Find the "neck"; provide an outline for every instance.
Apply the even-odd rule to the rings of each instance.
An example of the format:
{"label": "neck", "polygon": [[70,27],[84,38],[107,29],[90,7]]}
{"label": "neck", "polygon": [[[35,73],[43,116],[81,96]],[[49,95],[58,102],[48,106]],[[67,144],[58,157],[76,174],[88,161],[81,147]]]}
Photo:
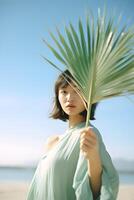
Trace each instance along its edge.
{"label": "neck", "polygon": [[69,116],[69,128],[71,128],[80,123],[85,121],[85,118],[82,116]]}

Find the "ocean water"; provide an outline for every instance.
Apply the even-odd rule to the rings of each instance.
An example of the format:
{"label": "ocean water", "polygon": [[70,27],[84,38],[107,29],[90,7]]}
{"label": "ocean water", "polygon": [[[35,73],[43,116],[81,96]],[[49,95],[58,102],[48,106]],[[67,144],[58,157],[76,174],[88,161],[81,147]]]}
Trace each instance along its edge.
{"label": "ocean water", "polygon": [[120,184],[128,184],[132,185],[133,184],[134,186],[134,172],[122,172],[120,173],[119,171],[118,175],[119,173]]}
{"label": "ocean water", "polygon": [[19,182],[24,181],[30,181],[32,178],[36,169],[37,168],[18,168],[14,167],[16,168],[11,167],[3,168],[4,167],[0,168],[0,181],[21,181]]}
{"label": "ocean water", "polygon": [[[12,168],[8,167],[10,168],[0,168],[0,182],[11,181],[25,181],[29,182],[31,181],[36,169],[37,168]],[[120,183],[121,184],[134,184],[134,171],[133,173],[127,172],[117,172],[119,173]]]}

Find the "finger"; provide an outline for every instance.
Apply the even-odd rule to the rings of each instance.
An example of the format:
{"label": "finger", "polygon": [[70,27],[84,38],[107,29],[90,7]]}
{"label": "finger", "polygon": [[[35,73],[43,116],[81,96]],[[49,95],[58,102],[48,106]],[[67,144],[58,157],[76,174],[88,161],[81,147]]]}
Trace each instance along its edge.
{"label": "finger", "polygon": [[81,131],[81,136],[88,135],[92,136],[92,137],[96,138],[96,134],[93,132],[91,128],[86,128],[88,129],[83,129],[85,130]]}
{"label": "finger", "polygon": [[93,144],[89,143],[85,143],[81,145],[81,147],[85,147],[84,146],[88,148],[89,150],[89,148],[93,148],[95,146]]}
{"label": "finger", "polygon": [[84,145],[80,147],[81,150],[87,152],[89,151],[89,146],[85,145]]}
{"label": "finger", "polygon": [[81,139],[81,143],[86,144],[90,144],[95,145],[96,144],[96,140],[95,140],[91,138],[85,138],[87,139],[83,138]]}
{"label": "finger", "polygon": [[91,138],[89,138],[85,140],[90,144],[94,146],[95,144],[96,146],[96,140]]}
{"label": "finger", "polygon": [[88,129],[92,129],[92,127],[87,127],[85,128],[86,127],[82,128],[81,133],[81,134],[86,132],[90,130]]}
{"label": "finger", "polygon": [[86,134],[82,135],[81,135],[80,139],[82,140],[86,139],[94,143],[94,142],[98,141],[96,140],[98,139],[90,135]]}
{"label": "finger", "polygon": [[95,138],[96,138],[96,135],[92,132],[90,130],[88,131],[83,131],[81,132],[81,136],[91,136]]}
{"label": "finger", "polygon": [[86,141],[80,143],[80,147],[87,146],[85,147],[91,148],[95,146],[95,144],[90,143]]}
{"label": "finger", "polygon": [[95,138],[98,137],[96,135],[92,129],[89,129],[88,132],[90,135],[91,136]]}

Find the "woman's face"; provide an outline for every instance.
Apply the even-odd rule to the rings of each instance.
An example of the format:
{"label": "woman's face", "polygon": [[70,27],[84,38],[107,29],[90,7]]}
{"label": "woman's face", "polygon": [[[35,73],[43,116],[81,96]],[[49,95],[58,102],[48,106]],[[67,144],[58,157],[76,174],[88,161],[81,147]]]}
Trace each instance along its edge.
{"label": "woman's face", "polygon": [[[85,110],[85,107],[83,102],[81,98],[77,92],[69,85],[67,85],[67,86],[63,88],[59,87],[58,98],[61,106],[64,112],[69,115],[77,115],[81,112]],[[73,86],[77,89],[77,88],[74,84]]]}

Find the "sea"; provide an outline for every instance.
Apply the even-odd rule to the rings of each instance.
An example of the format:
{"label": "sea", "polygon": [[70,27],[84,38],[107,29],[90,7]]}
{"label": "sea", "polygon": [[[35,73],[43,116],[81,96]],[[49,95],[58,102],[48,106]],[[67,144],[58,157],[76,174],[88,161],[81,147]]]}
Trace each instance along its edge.
{"label": "sea", "polygon": [[[15,181],[20,182],[29,182],[31,181],[36,169],[36,167],[32,168],[32,167],[25,168],[21,167],[0,167],[0,182],[6,182],[4,181],[13,182]],[[118,172],[120,181],[120,184],[126,184],[133,185],[134,183],[134,172],[128,172],[130,171],[126,172],[126,171],[124,172],[120,171],[122,172]]]}

